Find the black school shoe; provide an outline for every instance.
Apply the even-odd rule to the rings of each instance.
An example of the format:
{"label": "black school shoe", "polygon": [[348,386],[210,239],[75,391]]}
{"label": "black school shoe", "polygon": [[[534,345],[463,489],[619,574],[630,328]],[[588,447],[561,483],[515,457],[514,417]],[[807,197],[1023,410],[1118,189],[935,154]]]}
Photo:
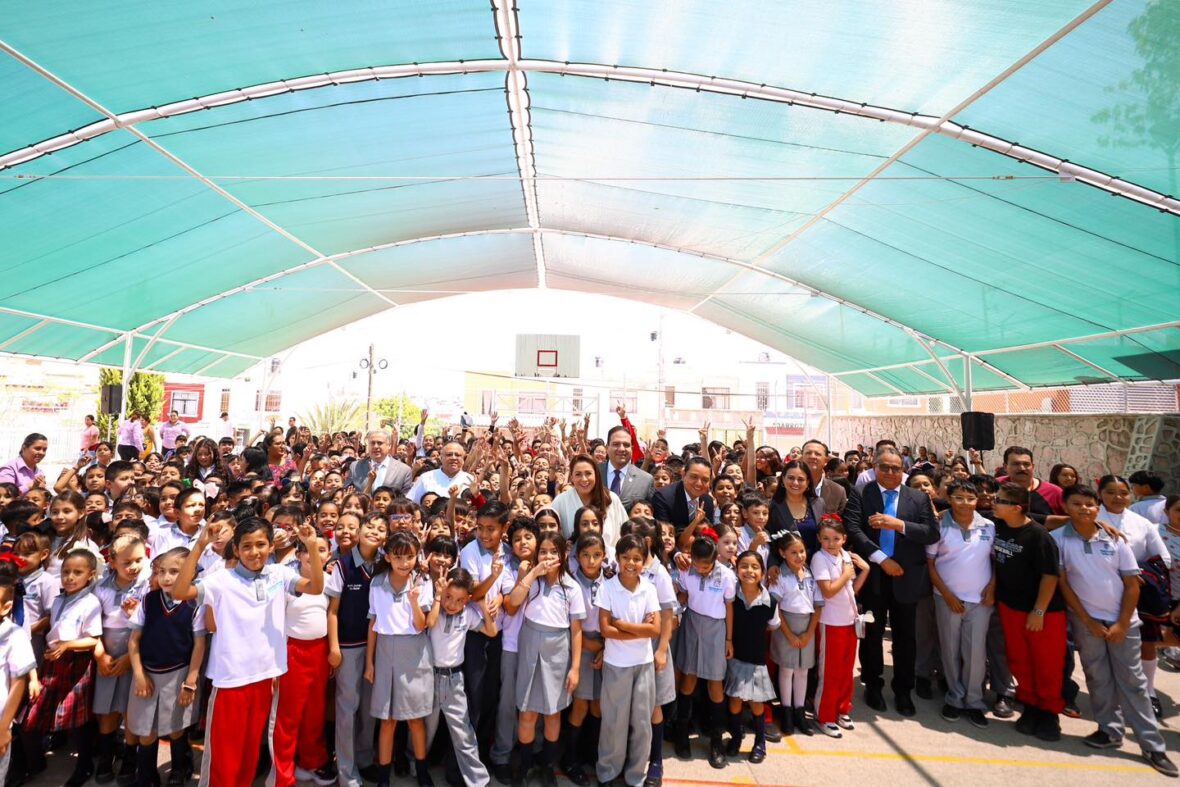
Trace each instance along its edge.
{"label": "black school shoe", "polygon": [[1180,771],[1177,767],[1167,756],[1165,752],[1145,752],[1142,753],[1149,765],[1163,775],[1175,778],[1180,776]]}
{"label": "black school shoe", "polygon": [[1045,711],[1040,711],[1034,734],[1038,739],[1048,742],[1058,742],[1061,738],[1060,724],[1058,714]]}
{"label": "black school shoe", "polygon": [[1030,705],[1026,707],[1024,711],[1017,720],[1014,726],[1016,732],[1025,735],[1034,735],[1042,713],[1040,709]]}
{"label": "black school shoe", "polygon": [[916,678],[915,683],[915,692],[920,699],[929,700],[933,698],[933,692],[932,683],[929,678]]}
{"label": "black school shoe", "polygon": [[715,769],[724,769],[728,764],[724,747],[720,735],[714,734],[711,739],[708,760],[709,765]]}
{"label": "black school shoe", "polygon": [[1122,744],[1122,739],[1115,739],[1102,729],[1099,729],[1089,735],[1085,736],[1082,740],[1084,744],[1092,748],[1098,749],[1119,748]]}

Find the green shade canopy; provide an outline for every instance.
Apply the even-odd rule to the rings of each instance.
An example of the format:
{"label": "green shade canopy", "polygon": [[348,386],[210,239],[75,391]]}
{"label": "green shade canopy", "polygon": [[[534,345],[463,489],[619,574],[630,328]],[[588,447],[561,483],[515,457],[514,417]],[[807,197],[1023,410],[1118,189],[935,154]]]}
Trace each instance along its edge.
{"label": "green shade canopy", "polygon": [[383,310],[463,292],[540,286],[612,294],[692,313],[772,346],[873,396],[1180,378],[1180,21],[1175,0],[786,0],[782,2],[678,0],[466,0],[325,2],[81,3],[52,4],[8,4],[0,27],[0,352],[212,376],[231,377],[284,348]]}

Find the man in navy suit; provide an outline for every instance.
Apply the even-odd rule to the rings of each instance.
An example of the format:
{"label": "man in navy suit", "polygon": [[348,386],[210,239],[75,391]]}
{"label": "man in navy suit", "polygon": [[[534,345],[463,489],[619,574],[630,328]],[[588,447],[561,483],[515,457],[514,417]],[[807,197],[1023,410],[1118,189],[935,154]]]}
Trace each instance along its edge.
{"label": "man in navy suit", "polygon": [[922,492],[902,485],[904,459],[894,447],[882,447],[875,456],[876,479],[868,483],[860,494],[850,494],[844,513],[849,548],[871,563],[870,576],[861,593],[861,601],[876,619],[867,628],[859,648],[862,682],[865,686],[865,701],[868,706],[880,711],[886,707],[883,695],[883,636],[887,618],[892,628],[893,678],[891,684],[898,712],[904,716],[914,716],[915,708],[910,694],[915,684],[916,635],[915,628],[917,602],[923,595],[931,593],[925,550],[925,546],[938,542],[939,532],[928,496]]}
{"label": "man in navy suit", "polygon": [[653,515],[657,521],[667,521],[674,525],[678,537],[692,521],[698,508],[703,509],[706,516],[705,521],[711,523],[714,518],[714,501],[708,493],[711,487],[712,475],[712,468],[708,460],[700,456],[694,456],[686,462],[683,480],[655,491],[652,499]]}

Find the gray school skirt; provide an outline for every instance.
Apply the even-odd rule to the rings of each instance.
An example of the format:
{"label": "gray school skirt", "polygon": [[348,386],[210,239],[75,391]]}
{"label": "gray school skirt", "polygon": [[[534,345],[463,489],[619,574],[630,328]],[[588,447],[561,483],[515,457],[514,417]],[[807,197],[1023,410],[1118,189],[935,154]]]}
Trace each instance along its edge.
{"label": "gray school skirt", "polygon": [[154,685],[152,695],[146,698],[136,697],[133,690],[127,700],[125,724],[128,731],[134,735],[166,737],[185,729],[199,720],[198,713],[200,705],[200,680],[192,702],[186,707],[180,705],[178,701],[183,683],[188,671],[188,665],[169,672],[161,673],[146,673]]}
{"label": "gray school skirt", "polygon": [[[667,663],[663,670],[655,670],[653,661],[654,679],[654,696],[656,705],[661,706],[676,700],[677,692],[673,654],[674,646],[674,640],[670,640],[667,657]],[[658,647],[659,638],[652,639],[653,654]]]}
{"label": "gray school skirt", "polygon": [[[574,698],[592,701],[600,699],[602,679],[602,670],[593,668],[594,659],[602,653],[591,653],[583,648],[581,657],[579,677],[579,683],[574,693]],[[602,643],[603,639],[600,633],[589,633],[583,632],[583,640],[591,639]]]}
{"label": "gray school skirt", "polygon": [[[129,669],[118,677],[103,676],[95,671],[93,706],[93,712],[97,714],[122,713],[126,710],[129,695],[133,686],[133,674]],[[107,654],[113,657],[121,657],[127,654],[131,631],[130,627],[125,629],[106,629],[102,636],[103,647]]]}
{"label": "gray school skirt", "polygon": [[777,695],[766,665],[755,665],[732,658],[727,664],[727,672],[725,680],[725,696],[740,699],[747,702],[765,702],[773,700]]}
{"label": "gray school skirt", "polygon": [[374,718],[386,720],[406,720],[423,718],[430,715],[433,709],[434,691],[434,675],[428,635],[424,632],[411,635],[377,635],[370,711]]}
{"label": "gray school skirt", "polygon": [[700,679],[706,680],[723,681],[726,675],[725,640],[725,619],[712,618],[698,614],[690,609],[685,611],[682,621],[675,656],[676,667],[683,674],[696,676]]}
{"label": "gray school skirt", "polygon": [[[792,647],[780,629],[775,629],[771,636],[770,650],[772,659],[782,668],[789,669],[811,669],[815,664],[815,642],[814,638],[802,649]],[[806,613],[797,613],[779,611],[787,623],[792,632],[798,635],[806,632],[810,624],[811,615]]]}
{"label": "gray school skirt", "polygon": [[571,649],[569,629],[548,627],[526,619],[519,634],[516,691],[516,703],[518,710],[550,715],[561,712],[571,704],[571,696],[566,690],[566,679],[568,674]]}

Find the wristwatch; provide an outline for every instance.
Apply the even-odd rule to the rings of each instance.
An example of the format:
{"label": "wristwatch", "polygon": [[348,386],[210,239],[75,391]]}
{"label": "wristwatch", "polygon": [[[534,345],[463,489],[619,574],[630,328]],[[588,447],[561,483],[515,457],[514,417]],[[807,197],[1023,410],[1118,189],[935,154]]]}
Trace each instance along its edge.
{"label": "wristwatch", "polygon": [[1032,611],[1032,613],[1039,617],[1043,617],[1045,614],[1045,609],[1035,608]]}

